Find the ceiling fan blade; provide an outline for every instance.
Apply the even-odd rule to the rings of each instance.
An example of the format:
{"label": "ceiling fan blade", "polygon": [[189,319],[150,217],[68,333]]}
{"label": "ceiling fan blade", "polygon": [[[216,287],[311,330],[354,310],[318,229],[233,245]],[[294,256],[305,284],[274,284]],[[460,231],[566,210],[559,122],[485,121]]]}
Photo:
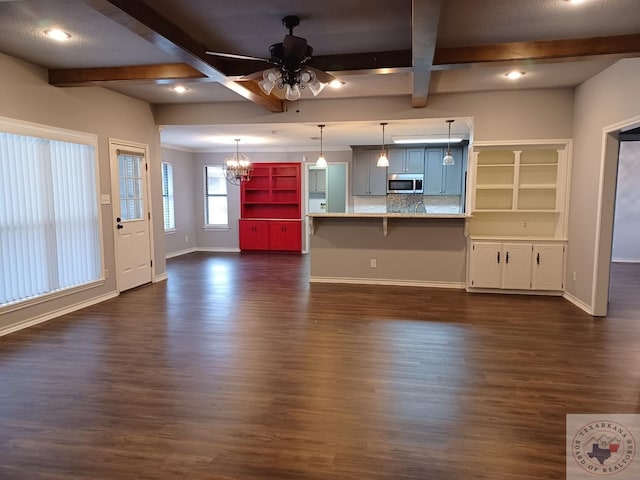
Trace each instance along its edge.
{"label": "ceiling fan blade", "polygon": [[241,55],[225,53],[209,51],[204,52],[209,55],[235,59],[248,60],[258,61],[269,62],[269,59],[257,57]]}
{"label": "ceiling fan blade", "polygon": [[317,80],[322,83],[329,83],[337,79],[336,77],[322,70],[307,65],[306,68],[315,72]]}

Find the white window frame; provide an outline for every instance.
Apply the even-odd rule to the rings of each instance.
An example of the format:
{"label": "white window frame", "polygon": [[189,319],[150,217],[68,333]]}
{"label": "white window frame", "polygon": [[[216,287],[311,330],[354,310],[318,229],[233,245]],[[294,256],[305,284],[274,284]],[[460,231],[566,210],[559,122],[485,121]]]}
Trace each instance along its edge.
{"label": "white window frame", "polygon": [[[163,207],[163,224],[165,233],[175,233],[176,229],[175,214],[174,178],[173,177],[173,165],[169,162],[162,162],[161,165],[162,189]],[[169,220],[169,225],[167,225],[167,220]]]}
{"label": "white window frame", "polygon": [[98,136],[92,133],[77,131],[39,124],[0,116],[0,131],[12,134],[35,137],[51,140],[82,144],[93,147],[94,151],[95,186],[97,194],[97,229],[99,253],[100,277],[94,281],[72,287],[56,290],[0,306],[0,315],[18,310],[97,287],[105,283],[104,250],[104,235],[101,211],[101,203],[109,203],[109,196],[100,194],[100,182],[98,154]]}
{"label": "white window frame", "polygon": [[[224,175],[223,167],[220,165],[205,165],[203,170],[204,180],[204,230],[228,230],[229,226],[229,214],[228,191],[226,179]],[[209,197],[225,197],[227,201],[226,223],[222,224],[208,224],[208,201]],[[225,186],[225,194],[208,194],[208,169],[214,169],[218,170]]]}

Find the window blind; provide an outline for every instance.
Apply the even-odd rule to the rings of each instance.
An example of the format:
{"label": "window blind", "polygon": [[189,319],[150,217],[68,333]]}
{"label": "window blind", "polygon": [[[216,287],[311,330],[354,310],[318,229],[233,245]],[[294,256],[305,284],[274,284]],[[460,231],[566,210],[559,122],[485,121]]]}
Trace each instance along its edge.
{"label": "window blind", "polygon": [[163,206],[164,228],[165,231],[171,230],[175,230],[174,196],[173,185],[173,179],[172,164],[164,162],[162,164],[162,184]]}
{"label": "window blind", "polygon": [[96,281],[101,277],[101,260],[95,153],[94,146],[0,132],[0,306],[26,300],[60,290]]}

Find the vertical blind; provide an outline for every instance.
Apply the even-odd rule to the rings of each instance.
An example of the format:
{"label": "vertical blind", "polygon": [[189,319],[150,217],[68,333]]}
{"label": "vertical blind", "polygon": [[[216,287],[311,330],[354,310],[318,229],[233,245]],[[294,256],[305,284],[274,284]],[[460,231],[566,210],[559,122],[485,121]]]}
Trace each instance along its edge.
{"label": "vertical blind", "polygon": [[164,231],[175,230],[174,198],[172,164],[164,162],[162,164],[162,187],[163,205]]}
{"label": "vertical blind", "polygon": [[94,146],[0,132],[0,306],[13,303],[98,280],[101,276],[101,262]]}

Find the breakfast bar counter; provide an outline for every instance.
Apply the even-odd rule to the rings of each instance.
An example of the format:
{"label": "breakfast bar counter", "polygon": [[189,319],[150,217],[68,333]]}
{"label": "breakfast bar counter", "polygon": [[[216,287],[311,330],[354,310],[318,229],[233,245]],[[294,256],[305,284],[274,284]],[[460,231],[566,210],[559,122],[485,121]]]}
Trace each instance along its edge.
{"label": "breakfast bar counter", "polygon": [[468,214],[383,213],[314,213],[308,215],[311,234],[309,248],[311,259],[310,282],[380,284],[456,288],[464,288],[466,279],[466,226]]}

